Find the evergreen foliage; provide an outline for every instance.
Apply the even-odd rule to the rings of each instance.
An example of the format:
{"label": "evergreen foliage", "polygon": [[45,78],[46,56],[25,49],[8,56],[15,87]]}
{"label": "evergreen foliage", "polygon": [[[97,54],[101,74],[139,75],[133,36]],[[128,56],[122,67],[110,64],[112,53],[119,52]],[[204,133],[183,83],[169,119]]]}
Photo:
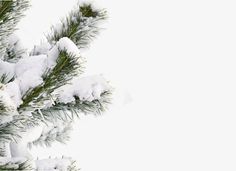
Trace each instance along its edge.
{"label": "evergreen foliage", "polygon": [[106,10],[102,9],[94,9],[91,4],[84,3],[74,10],[70,12],[70,13],[65,19],[61,20],[61,27],[59,28],[55,27],[52,27],[52,32],[46,37],[48,37],[48,41],[53,43],[54,42],[58,41],[59,39],[63,37],[68,37],[80,48],[88,47],[86,46],[100,33],[98,32],[102,29],[99,27],[100,22],[104,21],[107,17],[107,13]]}
{"label": "evergreen foliage", "polygon": [[23,97],[23,102],[19,107],[19,112],[27,110],[28,107],[33,108],[39,108],[41,104],[42,105],[45,100],[49,100],[47,99],[50,98],[50,93],[51,93],[56,89],[68,83],[73,77],[78,76],[82,71],[82,67],[80,63],[78,63],[78,58],[71,54],[69,54],[65,51],[61,51],[58,58],[57,59],[57,63],[55,67],[53,69],[46,72],[43,77],[44,83],[28,91]]}
{"label": "evergreen foliage", "polygon": [[13,33],[13,32],[16,28],[16,26],[20,20],[24,15],[24,11],[29,8],[29,1],[27,0],[1,0],[0,3],[0,53],[4,53],[7,45],[5,41],[7,37],[8,36]]}
{"label": "evergreen foliage", "polygon": [[[9,75],[9,71],[3,72],[4,69],[8,70],[8,66],[16,66],[20,60],[29,57],[26,50],[20,46],[18,39],[12,42],[9,39],[13,34],[16,29],[17,24],[24,15],[24,11],[29,7],[29,0],[0,0],[0,171],[3,170],[11,171],[18,170],[30,171],[35,170],[31,160],[19,161],[7,156],[8,150],[6,147],[12,142],[17,143],[24,139],[23,133],[26,133],[32,129],[44,125],[47,129],[46,133],[42,131],[40,137],[31,142],[27,142],[28,148],[36,145],[47,146],[52,146],[54,142],[66,143],[69,139],[69,134],[72,129],[73,122],[79,117],[80,113],[89,114],[100,114],[106,110],[107,106],[111,101],[112,89],[104,89],[99,95],[90,100],[81,98],[77,95],[74,95],[74,100],[66,103],[61,101],[58,97],[58,90],[64,86],[70,84],[74,78],[78,77],[83,73],[84,67],[84,61],[80,54],[75,54],[70,52],[65,49],[58,49],[59,52],[54,66],[47,68],[42,75],[42,82],[36,86],[30,87],[24,94],[19,87],[22,102],[18,105],[11,105],[15,102],[13,98],[6,89],[11,84],[16,84],[20,82],[15,70],[13,75]],[[79,49],[87,47],[92,40],[98,35],[101,29],[100,23],[108,17],[105,9],[95,9],[90,3],[85,3],[78,6],[68,14],[69,15],[60,21],[59,27],[52,26],[50,33],[46,36],[51,48],[56,46],[59,40],[66,37],[70,39],[76,46]],[[67,167],[67,171],[79,171],[73,160]],[[31,58],[44,53],[37,52],[33,50],[29,55]]]}
{"label": "evergreen foliage", "polygon": [[32,171],[33,169],[32,164],[31,166],[31,162],[27,161],[21,162],[22,161],[18,161],[16,162],[8,162],[4,164],[1,164],[0,162],[0,170],[3,171]]}

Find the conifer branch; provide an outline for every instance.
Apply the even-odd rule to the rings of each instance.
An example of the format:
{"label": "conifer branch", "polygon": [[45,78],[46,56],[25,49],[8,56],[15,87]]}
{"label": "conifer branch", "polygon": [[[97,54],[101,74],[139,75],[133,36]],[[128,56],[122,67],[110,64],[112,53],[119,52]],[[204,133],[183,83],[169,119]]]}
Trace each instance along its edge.
{"label": "conifer branch", "polygon": [[34,88],[29,90],[23,97],[23,102],[18,108],[20,112],[27,110],[27,108],[35,109],[36,108],[40,108],[40,105],[44,105],[43,104],[46,100],[50,100],[50,93],[51,93],[56,89],[66,84],[75,76],[76,76],[82,72],[82,68],[81,63],[78,62],[79,58],[72,54],[68,54],[65,50],[61,51],[60,52],[56,62],[56,65],[53,69],[48,71],[44,74],[43,79],[44,83],[39,85]]}
{"label": "conifer branch", "polygon": [[9,0],[7,1],[0,1],[0,53],[4,53],[6,46],[6,37],[13,33],[13,32],[16,28],[16,26],[17,24],[24,15],[23,14],[26,9],[28,9],[29,5],[29,0]]}
{"label": "conifer branch", "polygon": [[[55,102],[55,104],[49,108],[43,109],[41,111],[45,120],[51,122],[54,120],[58,120],[56,119],[67,121],[73,121],[75,117],[76,118],[79,118],[79,114],[81,113],[88,114],[100,114],[106,110],[107,109],[107,105],[111,103],[111,96],[112,92],[110,91],[106,91],[101,94],[101,98],[100,99],[96,99],[92,101],[83,101],[81,100],[77,97],[75,97],[75,102],[64,104],[66,103],[63,103]],[[41,118],[40,113],[37,111],[33,111],[33,116],[37,118]]]}
{"label": "conifer branch", "polygon": [[6,74],[2,74],[0,77],[0,83],[5,84],[6,84],[14,80],[14,77],[11,78],[8,74],[4,73]]}
{"label": "conifer branch", "polygon": [[70,138],[70,136],[69,135],[72,129],[72,124],[70,121],[68,124],[67,122],[63,129],[59,130],[58,131],[56,126],[50,130],[50,131],[45,134],[43,134],[36,140],[28,144],[28,145],[30,148],[34,145],[38,145],[42,146],[51,147],[52,143],[56,141],[65,144]]}
{"label": "conifer branch", "polygon": [[3,163],[5,164],[0,163],[0,170],[3,171],[33,171],[33,168],[31,162],[27,161],[21,162],[22,161],[18,161],[14,162],[10,161],[6,163]]}
{"label": "conifer branch", "polygon": [[15,63],[18,61],[19,61],[19,59],[23,58],[26,53],[27,53],[26,50],[26,49],[21,48],[17,47],[19,42],[19,40],[13,43],[13,44],[8,42],[7,44],[6,42],[6,47],[4,57],[3,55],[3,60],[8,62]]}
{"label": "conifer branch", "polygon": [[[41,135],[41,137],[37,140],[29,144],[30,148],[33,145],[42,145],[51,146],[52,143],[56,141],[61,143],[65,143],[69,138],[69,134],[71,129],[71,124],[70,124],[75,118],[79,118],[79,114],[81,113],[90,114],[100,114],[106,110],[107,106],[107,105],[111,103],[111,96],[112,92],[111,91],[107,91],[103,93],[102,92],[100,100],[98,99],[91,101],[82,101],[77,97],[75,97],[76,101],[73,103],[63,104],[65,103],[56,103],[51,107],[46,109],[42,109],[41,111],[45,120],[51,122],[53,122],[57,120],[62,120],[66,123],[70,122],[69,123],[69,125],[65,126],[61,131],[57,132],[54,130],[49,131],[48,135]],[[32,113],[34,117],[39,118],[37,119],[42,119],[39,112],[37,110]]]}
{"label": "conifer branch", "polygon": [[96,99],[92,101],[82,101],[79,97],[75,97],[75,102],[73,103],[66,103],[68,104],[61,103],[57,103],[49,109],[52,111],[58,110],[69,111],[76,116],[78,116],[79,113],[90,114],[100,114],[106,110],[107,106],[107,105],[111,103],[111,96],[112,92],[110,91],[106,91],[101,94],[101,98],[100,99]]}
{"label": "conifer branch", "polygon": [[22,124],[21,120],[13,120],[13,121],[2,124],[0,124],[0,141],[3,142],[7,142],[5,143],[12,141],[16,141],[16,139],[20,138],[20,133],[19,135],[20,130],[24,128],[24,126]]}
{"label": "conifer branch", "polygon": [[[52,48],[61,38],[66,37],[76,44],[76,46],[72,43],[72,48],[63,42],[61,46],[72,50],[72,53],[67,52],[67,50],[58,48],[59,54],[54,67],[48,70],[42,75],[39,76],[43,83],[29,90],[22,95],[24,82],[16,83],[16,87],[7,88],[11,89],[18,87],[20,92],[18,101],[23,100],[23,103],[16,109],[17,102],[13,98],[8,91],[2,90],[2,98],[0,101],[0,159],[4,158],[7,153],[4,143],[17,142],[22,138],[21,134],[35,126],[44,126],[40,124],[44,122],[46,126],[56,123],[49,131],[43,128],[42,136],[28,145],[44,145],[49,146],[56,141],[64,143],[69,139],[69,133],[71,129],[73,120],[78,117],[80,113],[90,114],[88,113],[100,114],[104,111],[111,100],[110,96],[112,92],[106,89],[103,93],[93,97],[98,98],[91,101],[78,97],[74,97],[75,101],[68,103],[64,103],[57,99],[57,89],[66,84],[70,83],[73,78],[78,76],[83,70],[81,58],[73,54],[74,47],[83,48],[87,47],[90,42],[98,35],[101,29],[99,25],[101,21],[105,20],[107,16],[105,9],[94,9],[91,4],[83,4],[76,9],[70,12],[68,16],[62,21],[60,28],[52,27],[52,32],[46,37]],[[26,51],[20,46],[17,46],[17,42],[11,41],[8,42],[7,38],[16,30],[16,25],[22,17],[24,12],[29,6],[29,0],[10,0],[0,1],[0,60],[3,62],[16,63],[23,55]],[[9,160],[0,160],[0,170],[13,171],[18,170],[31,171],[35,170],[32,165],[31,161],[17,161],[10,157]],[[2,84],[6,84],[17,78],[15,64],[12,64],[8,72],[12,70],[13,75],[9,79],[8,73],[0,75],[0,81]],[[68,160],[72,163],[67,163],[67,171],[78,171],[74,161]],[[45,163],[40,161],[37,166],[50,164],[50,160],[45,160]],[[65,159],[56,160],[56,166],[51,169],[59,169],[58,163]],[[50,48],[46,49],[46,55]],[[46,68],[51,67],[50,63]],[[31,73],[29,69],[26,67],[28,72]],[[10,103],[14,104],[12,108]],[[19,64],[19,68],[23,67]],[[60,125],[62,122],[63,126]]]}
{"label": "conifer branch", "polygon": [[97,10],[99,9],[94,9],[91,4],[84,4],[79,6],[79,8],[72,11],[69,14],[66,18],[61,21],[61,26],[57,27],[52,27],[52,33],[47,36],[48,41],[52,43],[56,42],[57,41],[61,38],[63,37],[67,37],[71,39],[77,46],[78,48],[82,48],[87,47],[87,46],[90,42],[92,40],[98,35],[101,29],[99,26],[100,22],[106,19],[107,17],[107,12],[103,9]]}
{"label": "conifer branch", "polygon": [[21,133],[25,131],[31,127],[37,126],[40,122],[41,120],[38,119],[32,116],[28,116],[28,115],[21,114],[21,115],[14,116],[14,118],[12,121],[1,124],[0,125],[0,142],[5,142],[7,143],[11,141],[17,142],[21,137]]}
{"label": "conifer branch", "polygon": [[78,168],[76,162],[77,161],[72,161],[71,166],[70,164],[67,170],[68,171],[77,171],[82,170]]}

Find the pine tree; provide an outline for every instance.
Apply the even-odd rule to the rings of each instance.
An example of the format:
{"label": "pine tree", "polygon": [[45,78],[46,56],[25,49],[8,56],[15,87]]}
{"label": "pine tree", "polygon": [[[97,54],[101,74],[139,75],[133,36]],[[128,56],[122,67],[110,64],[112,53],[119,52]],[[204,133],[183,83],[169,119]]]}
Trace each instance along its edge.
{"label": "pine tree", "polygon": [[[89,114],[100,114],[105,110],[110,102],[112,90],[107,81],[100,75],[86,77],[82,77],[85,61],[81,55],[80,50],[88,46],[91,41],[98,35],[101,29],[99,24],[107,18],[107,12],[103,9],[95,9],[92,4],[88,3],[79,4],[62,20],[57,25],[52,27],[49,33],[46,37],[47,41],[35,46],[30,52],[23,47],[20,40],[14,33],[18,22],[24,15],[24,11],[29,8],[29,0],[1,0],[0,3],[0,170],[6,170],[10,171],[17,170],[33,170],[44,171],[53,170],[74,171],[78,170],[74,161],[70,158],[34,160],[30,153],[29,148],[35,145],[48,146],[52,146],[55,141],[65,143],[69,138],[70,131],[72,130],[73,122],[78,118],[80,113]],[[48,163],[54,167],[49,168]]]}

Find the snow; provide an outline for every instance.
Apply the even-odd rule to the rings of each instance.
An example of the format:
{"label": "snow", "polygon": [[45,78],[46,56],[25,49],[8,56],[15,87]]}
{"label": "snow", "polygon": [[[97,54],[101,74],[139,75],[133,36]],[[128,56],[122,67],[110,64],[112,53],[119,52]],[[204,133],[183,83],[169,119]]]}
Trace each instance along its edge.
{"label": "snow", "polygon": [[3,61],[0,59],[0,76],[1,76],[5,74],[6,74],[8,79],[10,79],[14,76],[15,70],[15,64]]}
{"label": "snow", "polygon": [[64,50],[69,54],[71,54],[75,56],[75,57],[79,57],[80,53],[79,49],[77,47],[74,43],[74,42],[69,39],[70,38],[64,37],[60,39],[56,44],[48,53],[48,67],[51,68],[55,66],[57,57],[58,57],[59,53],[59,52]]}
{"label": "snow", "polygon": [[54,132],[59,132],[63,131],[64,128],[68,126],[68,125],[64,123],[64,121],[57,120],[57,122],[51,123],[47,123],[47,126],[43,128],[42,134],[40,135],[48,134],[52,129],[53,131]]}
{"label": "snow", "polygon": [[63,27],[63,23],[61,20],[60,22],[54,25],[53,27],[53,31],[58,32],[56,33],[60,33],[62,31]]}
{"label": "snow", "polygon": [[75,78],[73,81],[72,79],[72,83],[64,86],[59,89],[59,96],[58,98],[59,102],[66,103],[70,103],[75,101],[75,95],[77,98],[78,96],[80,100],[85,101],[92,101],[96,99],[100,99],[101,94],[106,91],[110,89],[110,87],[105,79],[100,75],[94,75],[96,76],[91,76],[80,78]]}
{"label": "snow", "polygon": [[45,54],[43,55],[47,54],[50,49],[51,49],[52,45],[50,44],[46,41],[45,42],[41,42],[41,44],[39,45],[34,46],[34,48],[32,52],[30,53],[34,55],[38,55]]}
{"label": "snow", "polygon": [[6,90],[10,97],[13,101],[17,107],[21,104],[22,104],[22,100],[21,97],[22,97],[18,81],[16,80],[7,84],[6,85]]}
{"label": "snow", "polygon": [[1,111],[1,115],[2,115],[0,119],[0,122],[1,124],[7,122],[11,121],[13,116],[18,114],[17,112],[15,103],[13,102],[6,90],[6,89],[5,85],[1,84],[0,85],[0,104],[3,104],[5,108],[5,111]]}
{"label": "snow", "polygon": [[38,171],[67,171],[69,166],[71,165],[72,161],[70,158],[63,158],[59,159],[55,158],[56,159],[50,159],[36,160],[35,163],[36,161],[36,166]]}
{"label": "snow", "polygon": [[27,159],[31,159],[33,158],[28,149],[27,150],[27,145],[25,143],[17,142],[18,143],[14,142],[12,142],[11,141],[10,146],[11,157],[23,157]]}
{"label": "snow", "polygon": [[[37,86],[43,83],[43,79],[42,79],[41,75],[36,75],[39,74],[38,70],[37,69],[33,69],[28,71],[27,71],[19,77],[17,79],[19,80],[19,84],[21,89],[21,94],[25,94],[28,90],[32,89]],[[31,79],[26,79],[26,78],[30,78]]]}
{"label": "snow", "polygon": [[[49,133],[50,133],[50,136],[52,138],[51,136],[55,136],[63,131],[70,123],[64,123],[66,122],[61,120],[56,120],[58,121],[55,121],[52,123],[47,122],[47,125],[44,125],[40,134],[40,139],[44,139],[47,138]],[[32,142],[38,139],[39,137],[36,138],[28,142]]]}
{"label": "snow", "polygon": [[[15,48],[12,50],[16,51],[20,51],[26,48],[24,46],[23,44],[19,38],[18,35],[13,33],[14,34],[12,34],[7,38],[7,42],[9,46],[10,47]],[[23,54],[20,55],[23,57],[27,57],[28,55],[26,51],[25,50]]]}
{"label": "snow", "polygon": [[42,132],[43,132],[43,130],[46,125],[43,123],[40,124],[36,126],[30,127],[28,131],[27,132],[23,132],[21,135],[22,139],[22,142],[25,143],[32,142],[36,140],[40,137]]}
{"label": "snow", "polygon": [[[18,61],[14,61],[15,64],[7,62],[1,62],[0,67],[0,71],[3,70],[3,74],[7,73],[15,77],[14,81],[7,84],[6,87],[6,92],[4,92],[9,101],[15,105],[14,108],[15,110],[22,102],[22,96],[30,89],[35,87],[43,82],[42,75],[48,69],[50,69],[55,66],[58,55],[60,51],[64,50],[76,57],[79,57],[80,52],[74,43],[70,39],[66,38],[61,38],[54,46],[47,43],[43,43],[35,47],[33,56],[29,56],[25,55],[24,58]],[[82,100],[86,100],[91,101],[95,99],[99,99],[103,92],[109,89],[108,83],[100,76],[90,76],[92,77],[77,78],[73,80],[72,84],[64,87],[64,91],[62,93],[70,92],[67,97],[69,98],[77,96]],[[11,152],[12,156],[26,156],[23,159],[31,157],[31,156],[26,148],[27,143],[36,139],[43,133],[45,133],[48,127],[44,125],[41,125],[28,130],[22,134],[22,140],[16,144],[12,143],[11,146]],[[47,171],[54,170],[62,171],[67,170],[67,167],[72,163],[71,159],[47,159],[43,160],[37,160],[36,162],[38,167],[37,170]],[[16,50],[23,48],[16,37],[12,36],[14,37],[9,37],[9,44],[13,45],[14,43]],[[61,132],[65,125],[57,123],[57,129],[54,124],[52,128],[54,132]],[[65,95],[66,94],[62,94],[61,97]],[[9,160],[12,160],[17,158],[13,158]],[[3,67],[1,67],[2,63]]]}
{"label": "snow", "polygon": [[8,93],[7,93],[5,85],[4,85],[0,83],[0,101],[4,103],[5,105],[6,106],[7,106],[6,110],[10,112],[10,111],[13,112],[16,110],[16,106],[12,100],[11,99]]}
{"label": "snow", "polygon": [[8,163],[21,163],[26,161],[27,159],[23,157],[14,157],[10,158],[6,157],[0,157],[0,165],[2,165]]}
{"label": "snow", "polygon": [[[18,41],[19,43],[19,37],[15,34],[10,34],[12,35],[8,36],[7,42],[12,45],[17,44]],[[21,43],[21,45],[22,45],[22,44]]]}
{"label": "snow", "polygon": [[[68,52],[66,53],[72,54],[76,56],[78,56],[80,53],[77,47],[76,46],[69,38],[65,37],[59,40],[53,48],[49,50],[49,45],[45,45],[46,47],[39,53],[44,53],[44,54],[30,57],[22,59],[16,64],[15,69],[15,73],[17,77],[22,76],[22,74],[26,72],[27,71],[31,71],[35,74],[39,76],[42,76],[46,69],[52,67],[52,62],[55,65],[57,59],[60,51],[64,50]],[[47,55],[43,55],[47,52],[43,51],[45,50],[48,49]]]}
{"label": "snow", "polygon": [[[31,160],[30,163],[35,170],[40,171],[67,171],[70,166],[72,165],[73,161],[71,158],[63,157],[65,158],[44,159],[38,160],[38,159],[34,161]],[[13,168],[17,169],[19,168],[19,164],[24,162],[28,161],[28,159],[24,157],[0,157],[0,165],[9,164],[10,167]]]}
{"label": "snow", "polygon": [[[13,111],[16,111],[16,113],[11,112],[12,114],[18,114],[17,109],[22,103],[22,98],[28,90],[33,88],[43,83],[42,75],[49,69],[52,69],[55,65],[60,51],[65,51],[70,54],[79,59],[80,55],[80,51],[76,45],[69,38],[65,37],[51,45],[46,42],[40,44],[33,49],[32,56],[28,56],[28,54],[24,54],[23,58],[16,61],[6,62],[0,60],[0,75],[8,74],[9,78],[14,78],[14,81],[6,83],[4,91],[0,90],[0,99],[10,106],[11,106]],[[105,79],[100,74],[95,76],[92,76],[80,78],[75,78],[71,83],[60,88],[56,93],[60,102],[65,103],[75,102],[75,97],[79,97],[83,101],[92,101],[96,99],[100,99],[102,93],[110,89],[110,87]],[[27,131],[21,134],[21,138],[16,142],[11,142],[10,145],[11,158],[2,160],[0,159],[0,163],[8,160],[15,161],[18,159],[32,159],[32,156],[27,148],[27,144],[36,140],[42,135],[43,136],[50,133],[55,135],[63,131],[63,130],[67,125],[62,122],[56,122],[58,123],[46,124],[41,124],[32,128],[27,129]],[[37,160],[36,163],[38,171],[67,171],[68,166],[72,164],[72,160],[68,158],[61,159],[51,159]],[[14,45],[15,50],[24,49],[18,38],[13,35],[8,40],[9,45]],[[12,120],[12,116],[7,118],[1,117],[1,122],[7,122]],[[25,112],[30,115],[30,110]],[[49,103],[45,104],[49,106]]]}
{"label": "snow", "polygon": [[76,57],[78,57],[80,53],[78,48],[77,47],[69,38],[65,37],[59,40],[54,46],[54,47],[49,50],[49,49],[49,45],[45,45],[45,49],[41,49],[40,53],[46,53],[44,50],[48,49],[48,50],[47,54],[43,54],[34,56],[26,57],[21,59],[15,64],[9,62],[5,62],[0,60],[0,74],[2,75],[7,73],[10,78],[15,77],[14,81],[7,84],[7,90],[15,104],[18,106],[22,103],[22,96],[30,89],[32,89],[37,86],[43,83],[43,79],[42,76],[46,71],[47,70],[52,68],[56,65],[56,61],[58,57],[60,51],[65,50],[67,53],[72,54]]}
{"label": "snow", "polygon": [[[55,66],[58,56],[60,51],[64,50],[68,53],[73,55],[77,58],[80,53],[78,49],[74,43],[69,39],[65,37],[61,39],[55,44],[53,48],[49,49],[49,45],[42,46],[36,50],[40,51],[41,55],[32,56],[28,56],[19,60],[15,64],[8,62],[0,61],[0,74],[9,74],[10,78],[15,77],[14,81],[10,82],[5,85],[1,85],[0,92],[0,99],[4,104],[8,106],[9,110],[11,110],[11,115],[1,117],[1,123],[11,121],[13,116],[11,116],[17,114],[17,108],[22,102],[22,97],[28,90],[33,88],[43,83],[42,75],[49,69]],[[45,124],[41,124],[32,128],[30,128],[21,134],[21,139],[17,143],[11,142],[10,145],[11,157],[24,157],[30,159],[32,158],[27,148],[27,144],[36,140],[46,131],[47,132],[47,126]],[[64,127],[62,123],[56,123],[49,127],[48,129],[53,129],[57,125],[57,129],[53,130],[56,132],[60,132]],[[56,164],[59,169],[65,167],[63,163],[61,165],[57,163],[50,161],[54,169]],[[12,38],[11,42],[13,43],[18,40]]]}
{"label": "snow", "polygon": [[7,84],[6,83],[7,90],[12,99],[18,107],[22,102],[22,97],[29,89],[33,88],[42,83],[43,83],[42,76],[46,69],[46,62],[47,56],[45,55],[39,55],[37,56],[33,56],[21,59],[13,66],[15,66],[13,70],[14,70],[15,80]]}
{"label": "snow", "polygon": [[39,74],[39,75],[43,75],[42,74],[45,69],[46,60],[47,56],[45,55],[40,55],[36,56],[32,56],[27,58],[22,59],[16,64],[15,69],[16,76],[18,77],[24,73],[25,72],[33,69],[37,69]]}
{"label": "snow", "polygon": [[37,140],[39,138],[42,132],[44,127],[45,127],[45,124],[42,123],[36,126],[30,127],[27,130],[27,131],[21,133],[21,139],[17,140],[17,143],[13,142],[10,143],[10,148],[12,158],[13,157],[24,157],[28,159],[32,159],[32,155],[30,153],[28,149],[28,143]]}
{"label": "snow", "polygon": [[61,50],[66,50],[68,54],[69,53],[76,55],[76,56],[80,54],[80,52],[76,45],[74,44],[75,43],[68,38],[66,37],[62,38],[57,42],[58,49]]}
{"label": "snow", "polygon": [[37,86],[43,82],[42,76],[46,69],[47,60],[47,56],[45,55],[40,55],[36,56],[33,56],[26,58],[20,60],[16,65],[15,70],[16,80],[19,84],[19,85],[21,92],[22,95],[26,93],[28,90]]}

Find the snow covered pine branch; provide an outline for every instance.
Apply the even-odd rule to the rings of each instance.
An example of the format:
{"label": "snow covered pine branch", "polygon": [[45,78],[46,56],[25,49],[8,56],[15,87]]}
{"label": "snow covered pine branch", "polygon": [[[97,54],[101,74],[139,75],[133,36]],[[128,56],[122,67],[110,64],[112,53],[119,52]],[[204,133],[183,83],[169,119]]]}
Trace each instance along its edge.
{"label": "snow covered pine branch", "polygon": [[87,47],[91,40],[95,38],[100,30],[99,24],[106,18],[106,11],[102,9],[96,9],[90,4],[86,3],[78,5],[75,9],[71,11],[67,17],[56,25],[52,27],[50,32],[46,38],[47,41],[38,45],[29,53],[23,47],[19,38],[13,33],[24,11],[29,7],[29,0],[9,0],[7,1],[0,1],[0,170],[7,170],[11,171],[16,170],[61,171],[74,171],[78,170],[73,160],[69,158],[54,159],[34,160],[28,148],[34,145],[51,146],[56,141],[64,143],[69,139],[69,135],[73,123],[80,113],[86,113],[99,114],[104,111],[110,102],[111,88],[106,80],[100,75],[85,77],[81,76],[84,66],[84,60],[81,56],[80,49]]}

